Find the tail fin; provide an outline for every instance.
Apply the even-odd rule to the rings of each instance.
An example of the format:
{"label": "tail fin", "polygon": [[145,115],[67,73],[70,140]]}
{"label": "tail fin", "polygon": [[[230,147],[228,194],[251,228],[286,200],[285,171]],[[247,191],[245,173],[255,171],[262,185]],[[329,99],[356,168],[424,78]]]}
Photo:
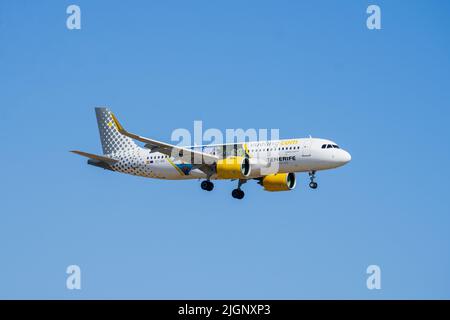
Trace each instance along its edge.
{"label": "tail fin", "polygon": [[139,148],[135,142],[130,138],[123,135],[118,131],[111,115],[111,111],[107,108],[95,108],[96,115],[100,136],[103,152],[103,154],[111,154],[116,153],[122,151],[130,150]]}

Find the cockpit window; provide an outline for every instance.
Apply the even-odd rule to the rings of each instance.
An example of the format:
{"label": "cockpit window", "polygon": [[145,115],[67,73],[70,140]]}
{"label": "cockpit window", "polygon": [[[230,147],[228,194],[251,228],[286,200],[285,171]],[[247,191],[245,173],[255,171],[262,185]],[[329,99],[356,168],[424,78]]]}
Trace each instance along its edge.
{"label": "cockpit window", "polygon": [[324,144],[320,147],[323,149],[335,148],[339,149],[341,148],[337,145],[333,144]]}

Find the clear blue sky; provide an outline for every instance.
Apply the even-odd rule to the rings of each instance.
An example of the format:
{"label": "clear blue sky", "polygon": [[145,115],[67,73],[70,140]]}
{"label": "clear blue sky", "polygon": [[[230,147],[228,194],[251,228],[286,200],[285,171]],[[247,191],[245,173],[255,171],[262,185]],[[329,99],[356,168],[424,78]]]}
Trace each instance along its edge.
{"label": "clear blue sky", "polygon": [[[450,3],[444,1],[114,1],[0,1],[0,105],[1,111],[0,298],[332,298],[450,298],[449,120],[450,94]],[[229,196],[236,182],[218,182],[212,193],[202,191],[197,180],[181,182],[151,180],[109,172],[87,165],[83,159],[67,151],[74,149],[100,153],[101,149],[93,107],[109,105],[130,130],[166,142],[175,128],[192,128],[193,120],[203,120],[205,128],[280,128],[281,138],[312,136],[330,138],[352,153],[353,161],[343,168],[318,174],[319,189],[309,190],[307,175],[300,173],[296,190],[284,193],[266,193],[254,182],[245,185],[246,199],[238,202]],[[65,286],[67,265],[78,264],[82,270],[82,291],[68,291]],[[373,2],[382,9],[382,31],[369,31],[366,27],[366,7]],[[71,31],[66,28],[66,6],[78,3],[82,12],[82,30]],[[382,269],[382,290],[369,291],[366,287],[366,268],[375,263]]]}

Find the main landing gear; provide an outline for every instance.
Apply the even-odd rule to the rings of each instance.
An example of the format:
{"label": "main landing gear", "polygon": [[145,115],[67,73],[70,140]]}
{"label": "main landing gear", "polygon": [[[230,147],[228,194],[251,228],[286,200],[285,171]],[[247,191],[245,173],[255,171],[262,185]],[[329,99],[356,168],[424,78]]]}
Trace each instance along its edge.
{"label": "main landing gear", "polygon": [[309,174],[310,180],[309,187],[312,189],[316,189],[318,186],[318,184],[314,181],[315,177],[315,172],[317,171],[310,171]]}
{"label": "main landing gear", "polygon": [[232,191],[232,197],[236,199],[243,199],[244,195],[245,195],[244,191],[241,191],[243,190],[237,188]]}
{"label": "main landing gear", "polygon": [[247,182],[247,180],[242,180],[240,179],[238,183],[238,187],[232,191],[232,197],[236,199],[243,199],[245,194],[243,190],[241,188],[242,184],[243,184]]}
{"label": "main landing gear", "polygon": [[[232,197],[236,199],[243,199],[245,194],[244,192],[241,188],[242,184],[246,183],[248,181],[243,179],[238,181],[238,187],[232,191]],[[214,187],[214,184],[209,180],[205,180],[201,182],[201,189],[208,191],[212,191]]]}
{"label": "main landing gear", "polygon": [[212,191],[214,187],[214,185],[211,181],[207,180],[205,180],[201,182],[201,188],[204,190],[208,191]]}

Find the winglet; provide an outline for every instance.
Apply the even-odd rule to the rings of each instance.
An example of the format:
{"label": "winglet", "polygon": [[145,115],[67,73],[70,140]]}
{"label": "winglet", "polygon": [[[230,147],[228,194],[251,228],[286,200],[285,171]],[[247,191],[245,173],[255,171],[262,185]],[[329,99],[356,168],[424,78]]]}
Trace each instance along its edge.
{"label": "winglet", "polygon": [[122,125],[119,122],[115,115],[111,112],[111,117],[117,129],[121,134],[126,136],[132,139],[135,139],[142,142],[147,142],[146,138],[145,140],[144,138],[132,133],[130,133],[124,129]]}
{"label": "winglet", "polygon": [[111,112],[111,116],[115,124],[117,129],[120,133],[124,134],[126,131],[119,122],[115,115]]}

